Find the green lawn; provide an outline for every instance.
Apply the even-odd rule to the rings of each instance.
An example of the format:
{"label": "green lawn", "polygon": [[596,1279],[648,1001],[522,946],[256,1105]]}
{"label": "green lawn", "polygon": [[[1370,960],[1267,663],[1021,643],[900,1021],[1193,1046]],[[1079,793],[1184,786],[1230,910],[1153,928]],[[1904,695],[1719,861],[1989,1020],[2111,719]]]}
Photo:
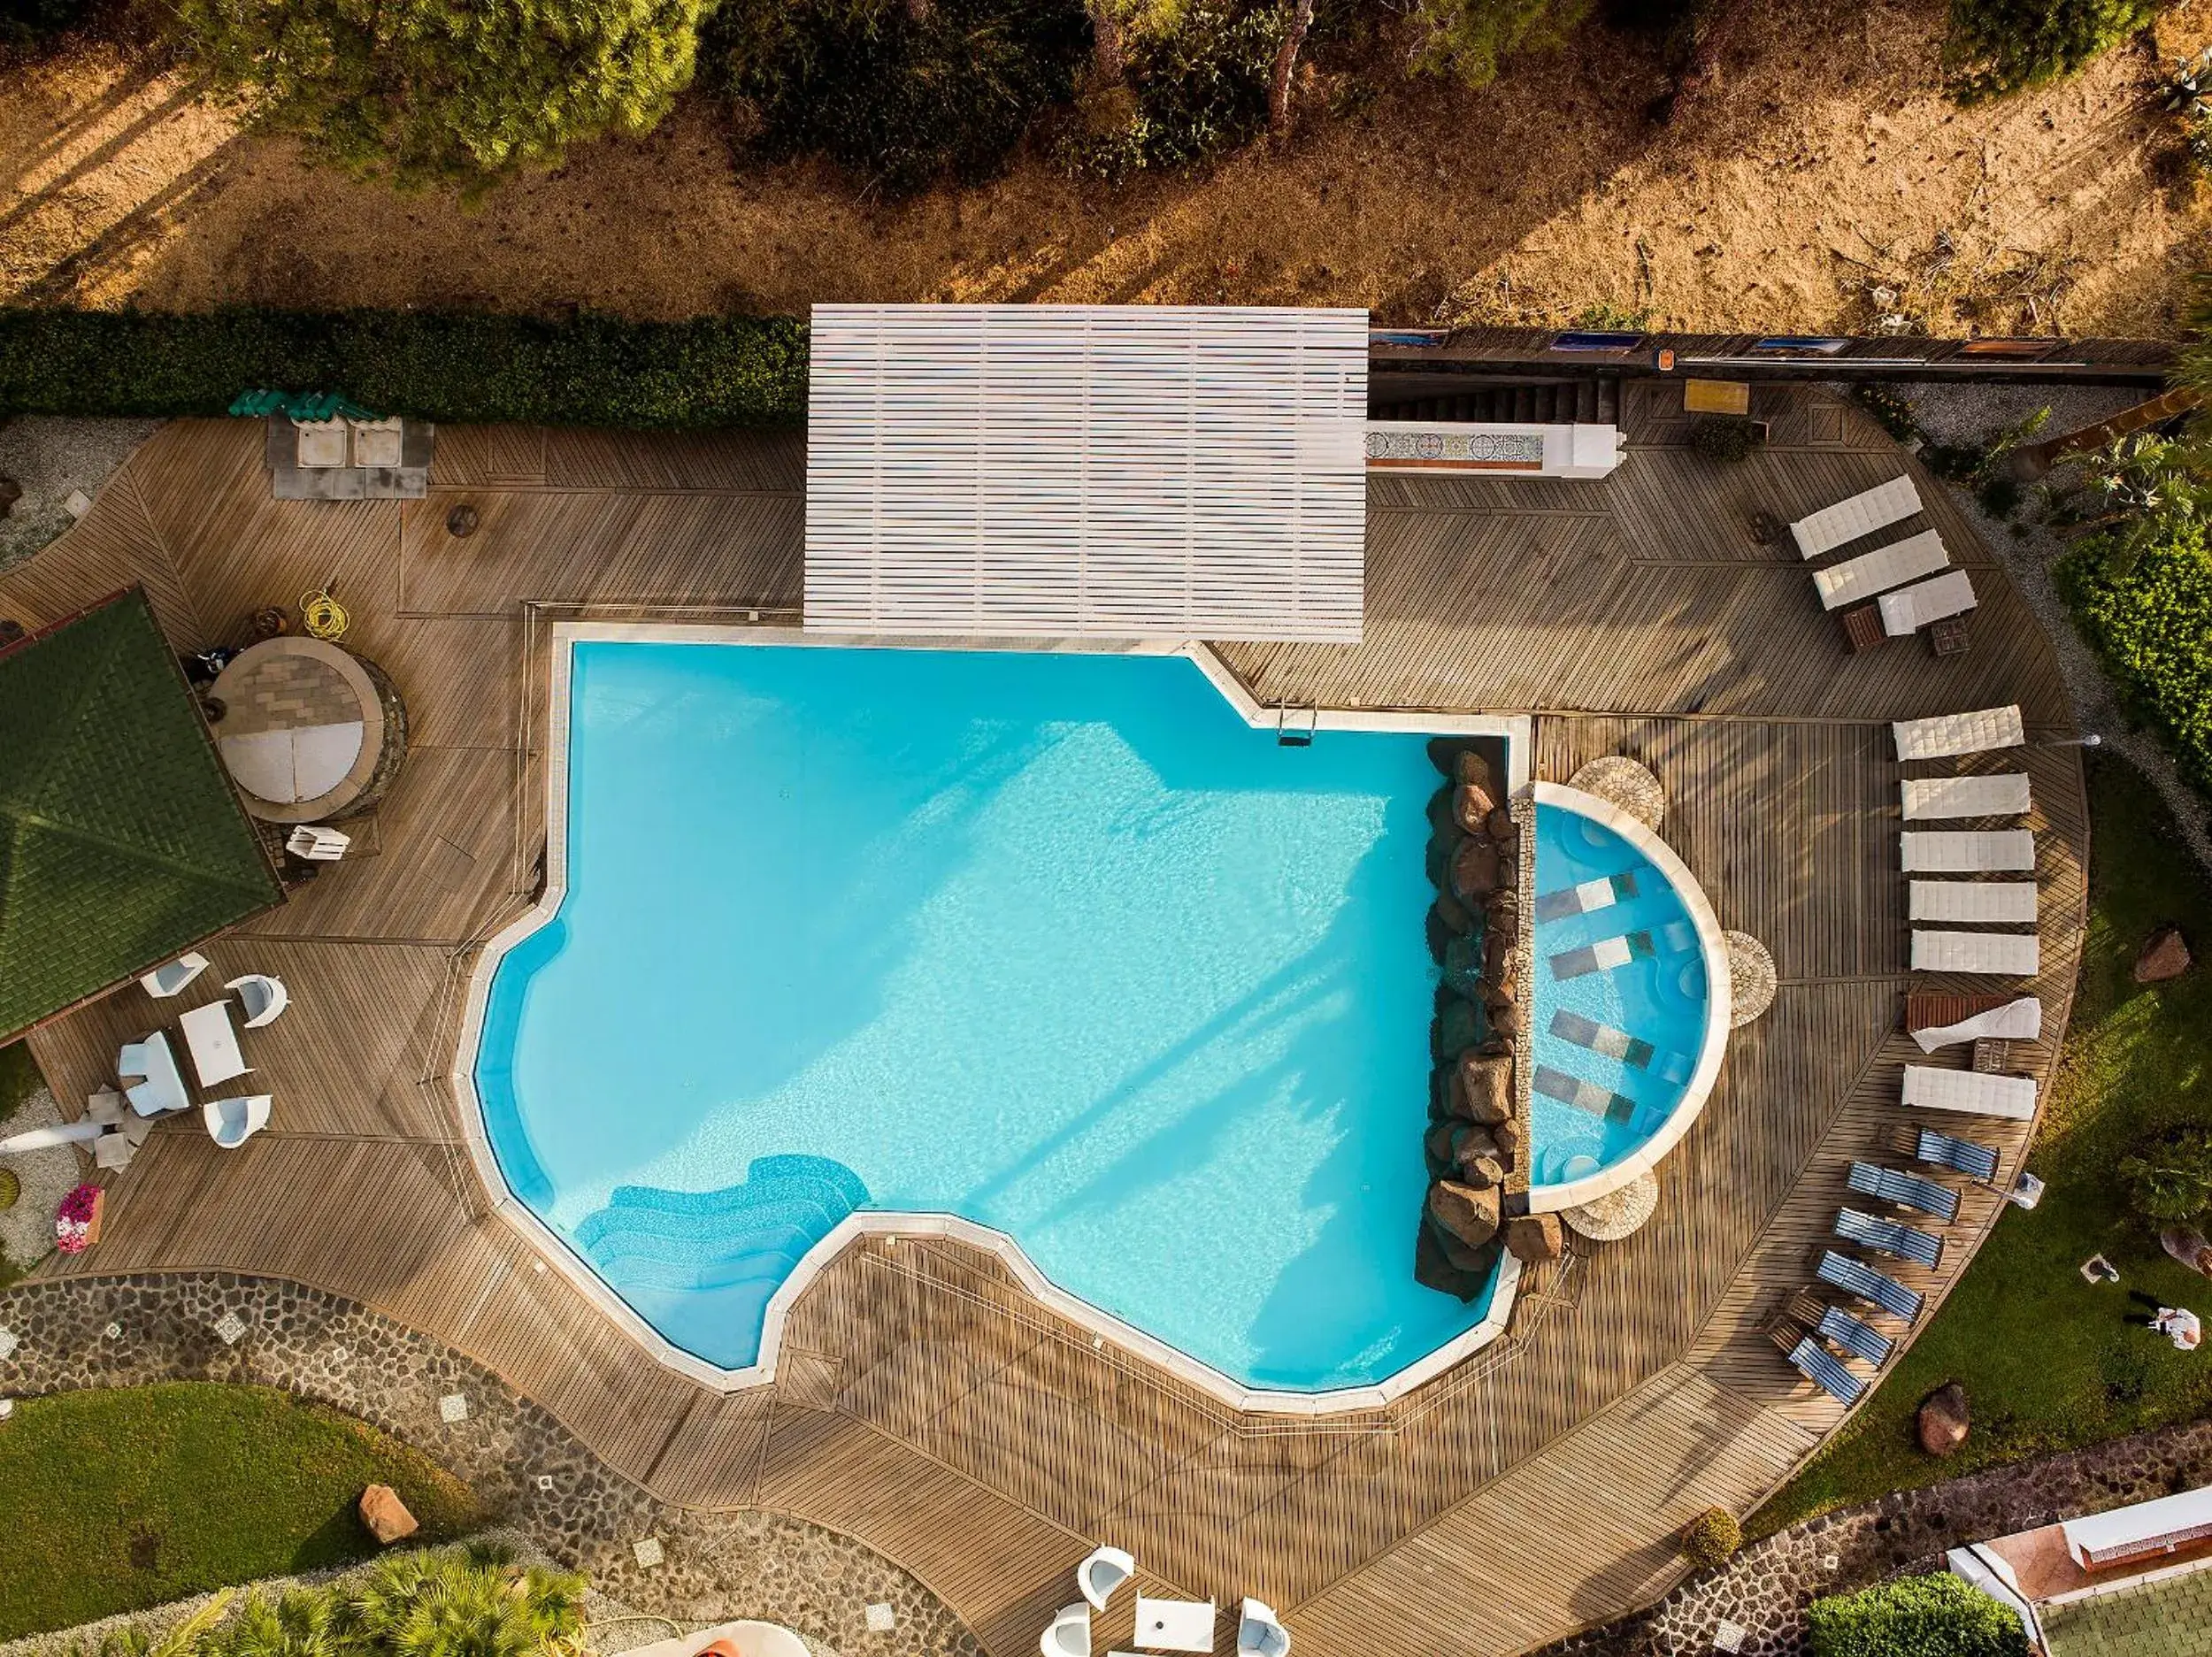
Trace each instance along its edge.
{"label": "green lawn", "polygon": [[[2212,952],[2212,887],[2180,843],[2158,794],[2124,762],[2092,757],[2093,855],[2090,930],[2073,1017],[2031,1167],[2049,1186],[2036,1212],[2008,1211],[1937,1316],[1849,1428],[1746,1527],[1759,1536],[1826,1510],[1995,1463],[2055,1451],[2200,1415],[2212,1404],[2212,1346],[2183,1354],[2147,1331],[2125,1327],[2129,1289],[2139,1289],[2212,1317],[2212,1285],[2165,1257],[2152,1230],[2125,1211],[2114,1165],[2145,1132],[2179,1120],[2212,1120],[2212,963],[2164,986],[2136,986],[2130,971],[2140,943],[2161,921],[2178,921],[2199,955]],[[1914,1409],[1929,1391],[1952,1379],[1965,1386],[1974,1420],[1968,1446],[1941,1461],[1920,1453],[1911,1435]],[[2079,1262],[2101,1251],[2122,1270],[2121,1284],[2092,1287],[2077,1274]]]}
{"label": "green lawn", "polygon": [[75,1623],[262,1576],[344,1562],[375,1551],[354,1509],[360,1491],[371,1482],[394,1485],[433,1540],[468,1528],[480,1516],[469,1490],[430,1461],[363,1423],[272,1389],[188,1382],[134,1389],[83,1391],[23,1400],[0,1429],[0,1640]]}

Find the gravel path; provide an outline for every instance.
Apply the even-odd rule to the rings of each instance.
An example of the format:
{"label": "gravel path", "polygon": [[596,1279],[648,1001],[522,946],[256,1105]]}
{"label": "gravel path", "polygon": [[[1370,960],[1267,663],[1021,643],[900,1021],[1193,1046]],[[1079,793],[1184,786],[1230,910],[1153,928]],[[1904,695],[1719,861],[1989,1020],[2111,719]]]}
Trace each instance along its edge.
{"label": "gravel path", "polygon": [[114,470],[162,424],[150,419],[97,419],[24,417],[0,422],[0,477],[16,481],[24,494],[0,523],[0,571],[48,545],[75,521],[65,503],[73,490],[90,499]]}
{"label": "gravel path", "polygon": [[[15,1172],[21,1186],[18,1200],[11,1208],[0,1211],[0,1255],[17,1270],[27,1270],[51,1251],[55,1242],[54,1220],[61,1198],[81,1180],[79,1153],[70,1146],[0,1157],[0,1165]],[[0,1138],[62,1122],[62,1112],[51,1093],[42,1085],[7,1120]]]}

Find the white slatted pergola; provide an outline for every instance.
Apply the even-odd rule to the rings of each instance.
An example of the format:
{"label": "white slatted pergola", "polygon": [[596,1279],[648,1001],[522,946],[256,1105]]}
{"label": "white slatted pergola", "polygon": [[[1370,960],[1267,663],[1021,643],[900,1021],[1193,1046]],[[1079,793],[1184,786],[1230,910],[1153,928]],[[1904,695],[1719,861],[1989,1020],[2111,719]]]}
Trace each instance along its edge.
{"label": "white slatted pergola", "polygon": [[1358,311],[1235,308],[895,305],[814,307],[810,372],[804,627],[847,633],[1356,641],[1362,638],[1366,488],[1367,314]]}

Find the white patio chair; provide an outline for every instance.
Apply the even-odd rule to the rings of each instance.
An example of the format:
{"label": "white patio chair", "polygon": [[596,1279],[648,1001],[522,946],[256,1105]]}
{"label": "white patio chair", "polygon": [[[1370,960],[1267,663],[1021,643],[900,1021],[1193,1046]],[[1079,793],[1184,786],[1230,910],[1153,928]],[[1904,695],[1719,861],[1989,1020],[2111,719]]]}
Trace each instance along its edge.
{"label": "white patio chair", "polygon": [[2000,831],[1903,831],[1901,834],[1901,868],[1908,873],[2000,872],[2032,871],[2035,866],[2034,834],[2029,830]]}
{"label": "white patio chair", "polygon": [[350,845],[350,837],[338,831],[324,826],[303,825],[295,828],[287,841],[287,849],[295,855],[309,861],[339,861]]}
{"label": "white patio chair", "polygon": [[1100,1546],[1080,1563],[1076,1571],[1077,1584],[1085,1599],[1096,1610],[1103,1612],[1114,1590],[1134,1575],[1137,1564],[1130,1552],[1110,1546]]}
{"label": "white patio chair", "polygon": [[1985,1039],[2032,1040],[2040,1038],[2042,1013],[2039,998],[2031,995],[2019,997],[2003,1005],[1948,1025],[1924,1028],[1909,1032],[1924,1053],[1933,1053],[1942,1047]]}
{"label": "white patio chair", "polygon": [[2033,1119],[2038,1086],[2032,1078],[1990,1074],[1909,1063],[1903,1069],[1901,1102],[1907,1106],[2026,1121]]}
{"label": "white patio chair", "polygon": [[1041,1657],[1089,1657],[1092,1649],[1090,1626],[1091,1608],[1087,1603],[1079,1603],[1061,1608],[1041,1636],[1040,1642]]}
{"label": "white patio chair", "polygon": [[1288,1657],[1292,1643],[1290,1635],[1271,1607],[1248,1597],[1241,1601],[1237,1645],[1238,1657]]}
{"label": "white patio chair", "polygon": [[1953,570],[1932,579],[1882,595],[1878,603],[1885,633],[1889,637],[1905,637],[1939,620],[1971,610],[1979,602],[1968,573],[1962,570]]}
{"label": "white patio chair", "polygon": [[2023,772],[1999,775],[1955,777],[1903,780],[1901,786],[1903,817],[1909,820],[2016,816],[2027,813],[2031,804],[2030,778]]}
{"label": "white patio chair", "polygon": [[1814,572],[1814,579],[1824,609],[1831,610],[1855,602],[1945,569],[1950,563],[1947,549],[1937,532],[1929,531]]}
{"label": "white patio chair", "polygon": [[211,966],[208,958],[196,953],[187,953],[172,962],[165,963],[142,976],[140,984],[149,996],[157,999],[169,999],[178,994]]}
{"label": "white patio chair", "polygon": [[1921,511],[1923,506],[1913,480],[1908,476],[1889,480],[1793,523],[1789,527],[1803,557],[1809,559]]}
{"label": "white patio chair", "polygon": [[288,993],[281,980],[271,975],[254,973],[227,981],[225,987],[236,993],[244,1016],[242,1027],[249,1029],[263,1027],[274,1022],[288,1007]]}
{"label": "white patio chair", "polygon": [[2034,924],[2038,918],[2038,888],[2033,881],[1988,881],[1915,878],[1909,882],[1909,918],[1914,921],[2003,924]]}
{"label": "white patio chair", "polygon": [[272,1095],[260,1094],[213,1100],[204,1106],[204,1119],[211,1139],[219,1148],[234,1149],[267,1125],[271,1115]]}
{"label": "white patio chair", "polygon": [[1927,760],[2024,746],[2024,735],[2021,710],[2015,705],[1892,723],[1898,758],[1901,761]]}
{"label": "white patio chair", "polygon": [[2034,977],[2039,970],[2039,944],[2036,934],[1970,932],[1916,929],[1912,937],[1911,964],[1912,970],[2022,978]]}

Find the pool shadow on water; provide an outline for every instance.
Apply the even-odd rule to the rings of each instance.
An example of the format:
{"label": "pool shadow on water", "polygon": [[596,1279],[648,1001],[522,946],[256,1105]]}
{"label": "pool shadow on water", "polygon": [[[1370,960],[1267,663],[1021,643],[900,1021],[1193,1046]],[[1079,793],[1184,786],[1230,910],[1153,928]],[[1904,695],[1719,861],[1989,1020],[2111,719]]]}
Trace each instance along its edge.
{"label": "pool shadow on water", "polygon": [[[1419,863],[1426,844],[1426,818],[1413,814],[1379,837],[1358,863],[1334,922],[1322,940],[1094,1101],[1080,1116],[1038,1148],[1041,1160],[1099,1127],[1141,1094],[1221,1042],[1246,1047],[1266,1024],[1291,1023],[1296,1031],[1282,1051],[1133,1147],[1067,1198],[1063,1208],[1141,1210],[1143,1198],[1216,1149],[1249,1115],[1273,1111],[1277,1099],[1291,1097],[1297,1123],[1335,1124],[1339,1140],[1298,1190],[1296,1215],[1251,1212],[1249,1231],[1323,1215],[1318,1234],[1286,1263],[1243,1339],[1248,1353],[1243,1373],[1256,1384],[1306,1388],[1379,1380],[1474,1324],[1486,1308],[1410,1285],[1415,1231],[1427,1178],[1421,1142],[1427,1125],[1429,1003],[1424,996],[1394,1030],[1391,1021],[1362,1015],[1354,1003],[1372,959],[1371,926],[1403,925],[1410,947],[1419,948],[1425,909],[1390,912],[1406,889],[1401,868]],[[1403,1074],[1399,1100],[1363,1104],[1375,1077]],[[1003,1193],[1008,1175],[972,1194],[980,1209]],[[1410,1323],[1379,1312],[1411,1306],[1421,1314]],[[1216,1199],[1232,1206],[1248,1201],[1248,1193],[1229,1189]]]}

